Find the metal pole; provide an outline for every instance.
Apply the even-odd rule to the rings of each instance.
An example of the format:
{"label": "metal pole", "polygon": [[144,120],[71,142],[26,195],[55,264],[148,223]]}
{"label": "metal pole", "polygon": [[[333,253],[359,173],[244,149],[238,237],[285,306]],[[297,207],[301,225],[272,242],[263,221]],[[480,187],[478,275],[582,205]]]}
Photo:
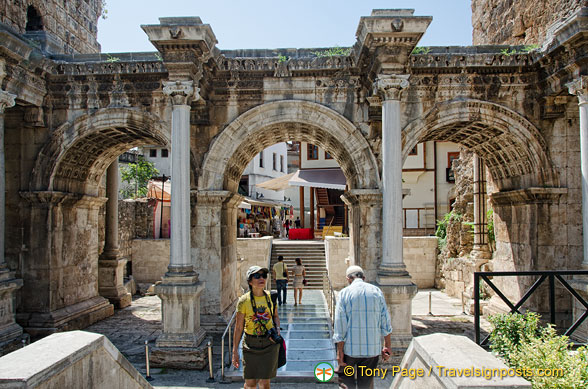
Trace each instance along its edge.
{"label": "metal pole", "polygon": [[163,221],[162,223],[163,218],[163,214],[164,196],[164,187],[166,179],[166,177],[164,173],[162,176],[162,181],[161,200],[160,219],[160,239],[163,239],[162,229],[163,225]]}
{"label": "metal pole", "polygon": [[[224,369],[225,365],[224,360],[224,334],[221,340],[221,352],[222,350],[221,357],[221,381],[224,381]],[[229,353],[231,353],[231,349],[229,347]]]}
{"label": "metal pole", "polygon": [[550,320],[551,324],[555,324],[556,313],[555,308],[555,277],[552,273],[549,277],[549,287],[550,309]]}
{"label": "metal pole", "polygon": [[207,344],[208,352],[209,373],[209,379],[208,377],[207,382],[214,382],[213,370],[212,355],[212,346],[210,340]]}
{"label": "metal pole", "polygon": [[479,291],[479,283],[480,279],[478,274],[474,272],[474,313],[475,335],[475,340],[476,344],[480,345],[480,307],[479,300],[480,296]]}
{"label": "metal pole", "polygon": [[146,380],[149,381],[153,380],[153,379],[150,375],[149,353],[149,351],[148,341],[146,339],[145,341],[145,349],[146,367]]}
{"label": "metal pole", "polygon": [[433,316],[432,311],[432,292],[429,292],[429,311],[428,315],[431,316]]}

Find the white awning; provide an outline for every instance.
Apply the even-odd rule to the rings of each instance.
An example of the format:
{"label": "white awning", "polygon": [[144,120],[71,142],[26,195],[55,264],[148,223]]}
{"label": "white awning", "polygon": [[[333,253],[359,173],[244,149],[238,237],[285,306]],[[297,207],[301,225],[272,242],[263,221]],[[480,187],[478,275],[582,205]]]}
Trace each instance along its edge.
{"label": "white awning", "polygon": [[314,169],[298,170],[289,181],[289,185],[301,187],[312,187],[332,189],[345,190],[346,188],[346,179],[341,169],[338,168],[334,169]]}

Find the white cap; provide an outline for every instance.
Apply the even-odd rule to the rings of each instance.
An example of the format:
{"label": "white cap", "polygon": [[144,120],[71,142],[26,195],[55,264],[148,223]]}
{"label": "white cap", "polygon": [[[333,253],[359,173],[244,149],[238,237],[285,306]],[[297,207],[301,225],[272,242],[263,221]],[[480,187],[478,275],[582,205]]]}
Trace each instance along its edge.
{"label": "white cap", "polygon": [[363,270],[361,267],[354,265],[349,267],[348,267],[346,271],[346,277],[353,276],[355,276],[356,273],[362,273],[363,275]]}
{"label": "white cap", "polygon": [[252,275],[260,271],[264,271],[269,274],[269,270],[260,266],[254,265],[255,266],[251,266],[247,271],[246,275],[246,279],[249,280]]}

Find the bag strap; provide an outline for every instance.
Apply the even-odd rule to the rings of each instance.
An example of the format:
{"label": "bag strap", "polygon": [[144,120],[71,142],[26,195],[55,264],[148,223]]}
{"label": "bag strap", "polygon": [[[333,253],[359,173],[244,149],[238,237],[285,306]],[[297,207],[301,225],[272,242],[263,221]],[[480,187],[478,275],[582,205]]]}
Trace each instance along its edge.
{"label": "bag strap", "polygon": [[[266,301],[268,305],[268,309],[269,309],[272,322],[274,327],[276,327],[275,321],[274,320],[273,309],[273,305],[271,302],[271,298],[268,298],[267,292],[263,291]],[[250,292],[250,296],[252,307],[254,311],[255,314],[257,309],[255,299],[251,291]],[[264,323],[260,321],[261,325],[263,326],[267,333],[268,330]]]}

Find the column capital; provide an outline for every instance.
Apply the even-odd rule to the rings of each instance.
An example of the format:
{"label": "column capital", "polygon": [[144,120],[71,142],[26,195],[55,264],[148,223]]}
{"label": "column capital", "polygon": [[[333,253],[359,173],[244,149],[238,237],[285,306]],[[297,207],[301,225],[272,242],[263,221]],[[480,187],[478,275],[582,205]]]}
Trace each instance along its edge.
{"label": "column capital", "polygon": [[378,93],[383,95],[385,100],[400,100],[401,93],[403,89],[409,86],[409,82],[408,79],[411,75],[378,75],[378,77],[374,83],[374,95]]}
{"label": "column capital", "polygon": [[16,95],[13,94],[5,91],[0,90],[0,114],[4,113],[5,109],[11,107],[15,105],[15,101]]}
{"label": "column capital", "polygon": [[171,97],[173,105],[188,105],[192,100],[197,100],[200,98],[199,93],[199,88],[194,88],[194,81],[188,80],[190,81],[169,81],[163,82],[163,92]]}
{"label": "column capital", "polygon": [[570,94],[578,96],[579,101],[579,105],[582,105],[588,103],[588,76],[582,76],[575,80],[566,84]]}

